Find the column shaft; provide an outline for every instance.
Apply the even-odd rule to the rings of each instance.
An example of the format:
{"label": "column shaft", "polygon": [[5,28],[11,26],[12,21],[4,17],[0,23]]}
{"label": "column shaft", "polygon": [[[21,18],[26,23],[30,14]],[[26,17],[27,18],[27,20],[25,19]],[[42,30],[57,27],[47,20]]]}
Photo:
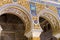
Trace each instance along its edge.
{"label": "column shaft", "polygon": [[40,40],[40,37],[33,37],[32,40]]}

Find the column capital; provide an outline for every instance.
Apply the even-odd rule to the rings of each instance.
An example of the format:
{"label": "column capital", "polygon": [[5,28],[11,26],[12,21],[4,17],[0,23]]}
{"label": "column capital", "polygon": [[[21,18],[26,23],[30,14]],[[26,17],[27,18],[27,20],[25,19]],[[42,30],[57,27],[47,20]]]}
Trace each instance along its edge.
{"label": "column capital", "polygon": [[58,39],[60,38],[60,33],[56,33],[58,34],[52,35]]}
{"label": "column capital", "polygon": [[40,35],[43,31],[42,29],[38,30],[40,29],[33,29],[29,32],[24,34],[27,38],[32,37],[39,37]]}
{"label": "column capital", "polygon": [[30,38],[32,36],[32,32],[30,30],[29,32],[24,34],[27,38]]}
{"label": "column capital", "polygon": [[43,31],[42,29],[33,29],[32,32],[32,37],[39,37],[40,35]]}

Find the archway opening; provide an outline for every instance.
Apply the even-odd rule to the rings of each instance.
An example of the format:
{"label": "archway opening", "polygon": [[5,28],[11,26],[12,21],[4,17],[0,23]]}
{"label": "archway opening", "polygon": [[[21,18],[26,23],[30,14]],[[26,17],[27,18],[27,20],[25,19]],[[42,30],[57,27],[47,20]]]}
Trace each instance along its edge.
{"label": "archway opening", "polygon": [[40,17],[39,16],[39,21],[40,25],[43,30],[43,31],[40,36],[41,40],[57,40],[52,34],[52,28],[50,27],[52,27],[48,20],[44,19],[46,18]]}
{"label": "archway opening", "polygon": [[1,35],[1,40],[28,40],[28,37],[27,39],[25,35],[24,37],[25,29],[25,25],[21,19],[21,18],[18,17],[18,16],[11,14],[6,13],[0,16],[0,23],[2,30],[3,28]]}

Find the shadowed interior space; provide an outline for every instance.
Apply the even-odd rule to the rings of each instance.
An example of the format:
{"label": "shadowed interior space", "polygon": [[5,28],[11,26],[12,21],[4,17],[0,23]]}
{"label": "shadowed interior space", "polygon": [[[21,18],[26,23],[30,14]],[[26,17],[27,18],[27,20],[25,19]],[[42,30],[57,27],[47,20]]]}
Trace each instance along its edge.
{"label": "shadowed interior space", "polygon": [[39,17],[39,21],[40,25],[43,30],[43,31],[40,36],[41,40],[58,40],[53,36],[52,32],[52,28],[50,27],[52,27],[50,23],[48,22],[50,21],[48,21],[42,17]]}
{"label": "shadowed interior space", "polygon": [[22,22],[21,18],[15,15],[6,13],[0,16],[0,23],[2,30],[3,28],[1,35],[1,40],[29,40],[25,37],[27,36],[24,36],[25,30],[25,25],[23,21]]}

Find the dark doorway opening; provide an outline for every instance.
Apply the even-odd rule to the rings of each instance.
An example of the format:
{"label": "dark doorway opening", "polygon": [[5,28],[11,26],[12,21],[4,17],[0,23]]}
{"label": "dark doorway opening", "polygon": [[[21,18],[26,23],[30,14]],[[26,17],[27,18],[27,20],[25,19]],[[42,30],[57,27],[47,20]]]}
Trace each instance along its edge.
{"label": "dark doorway opening", "polygon": [[40,25],[43,30],[43,31],[40,36],[41,40],[57,40],[52,34],[52,30],[51,25],[47,20],[42,17],[39,17],[39,21]]}
{"label": "dark doorway opening", "polygon": [[1,15],[0,18],[0,24],[3,30],[2,31],[1,36],[1,40],[29,40],[25,37],[27,36],[24,36],[25,30],[25,26],[23,22],[18,16],[11,14],[6,13],[6,14]]}

